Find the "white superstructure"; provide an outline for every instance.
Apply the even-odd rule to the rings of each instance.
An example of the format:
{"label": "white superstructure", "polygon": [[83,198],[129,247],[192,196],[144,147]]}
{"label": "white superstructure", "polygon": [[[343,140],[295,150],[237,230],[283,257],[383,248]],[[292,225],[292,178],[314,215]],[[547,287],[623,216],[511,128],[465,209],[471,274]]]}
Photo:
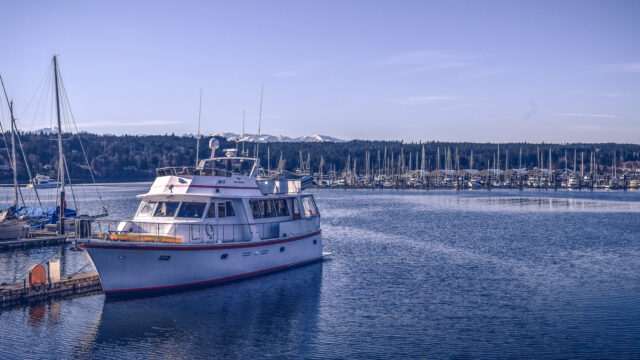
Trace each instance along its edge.
{"label": "white superstructure", "polygon": [[138,196],[142,200],[133,220],[110,223],[94,222],[93,227],[99,234],[93,238],[78,240],[79,247],[86,253],[99,273],[105,293],[112,294],[165,289],[227,281],[318,261],[323,257],[319,214],[313,196],[301,192],[306,179],[269,178],[260,176],[260,167],[257,158],[236,157],[234,151],[228,151],[225,157],[213,157],[217,144],[212,144],[212,158],[200,161],[198,167],[177,167],[157,169],[158,176],[147,193]]}
{"label": "white superstructure", "polygon": [[40,174],[37,174],[35,178],[30,182],[28,183],[26,187],[28,188],[45,189],[51,188],[55,188],[60,184],[56,181],[51,180],[49,176],[44,175]]}

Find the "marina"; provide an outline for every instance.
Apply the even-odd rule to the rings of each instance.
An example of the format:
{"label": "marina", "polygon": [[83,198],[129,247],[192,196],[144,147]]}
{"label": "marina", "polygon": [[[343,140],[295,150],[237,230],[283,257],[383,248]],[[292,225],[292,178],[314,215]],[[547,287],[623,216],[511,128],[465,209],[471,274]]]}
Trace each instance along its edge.
{"label": "marina", "polygon": [[[248,355],[262,350],[266,343],[275,343],[274,356],[336,357],[347,358],[372,356],[391,347],[408,357],[460,355],[475,357],[528,357],[532,352],[544,357],[558,357],[569,352],[585,358],[594,353],[611,357],[639,354],[638,299],[636,295],[638,262],[637,216],[640,212],[640,192],[499,189],[470,191],[416,190],[311,190],[322,214],[324,251],[333,252],[332,260],[232,283],[169,294],[138,298],[108,300],[103,293],[54,299],[27,305],[13,306],[0,311],[0,354],[9,354],[29,343],[30,358],[52,352],[58,356],[100,357],[125,352],[141,357],[176,356],[205,357],[213,346],[219,354]],[[32,265],[61,258],[61,277],[93,270],[86,256],[69,245],[10,250],[0,253],[0,282],[22,283]],[[113,187],[105,184],[101,190],[115,218],[133,218],[139,201],[135,196],[146,191],[150,184]],[[48,336],[35,345],[19,333],[40,333],[67,334],[56,346]],[[386,337],[388,327],[402,328],[403,337]],[[504,351],[505,345],[526,340],[523,345]],[[161,339],[172,339],[180,346],[167,346]],[[588,340],[592,335],[600,339],[596,345]]]}
{"label": "marina", "polygon": [[6,39],[0,57],[0,359],[640,359],[640,43],[639,0],[448,1],[236,2],[204,1],[98,2],[57,1],[5,2],[0,30]]}

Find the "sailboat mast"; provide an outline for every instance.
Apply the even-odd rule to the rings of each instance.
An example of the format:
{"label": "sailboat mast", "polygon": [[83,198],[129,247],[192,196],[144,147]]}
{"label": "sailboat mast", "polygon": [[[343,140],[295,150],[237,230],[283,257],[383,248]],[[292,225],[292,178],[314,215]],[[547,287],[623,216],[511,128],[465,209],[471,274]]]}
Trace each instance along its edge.
{"label": "sailboat mast", "polygon": [[59,233],[64,235],[65,231],[64,223],[65,203],[65,180],[64,161],[62,143],[62,131],[60,111],[59,86],[58,73],[58,67],[57,56],[53,55],[54,73],[54,79],[56,100],[57,122],[58,154],[60,185],[60,201],[59,205],[60,211],[60,216]]}
{"label": "sailboat mast", "polygon": [[198,167],[199,159],[199,152],[200,132],[201,117],[202,99],[202,90],[201,88],[200,95],[199,111],[198,120],[198,127],[197,136],[196,155],[196,161],[195,166]]}
{"label": "sailboat mast", "polygon": [[14,192],[15,192],[14,205],[17,209],[18,201],[18,194],[17,169],[16,157],[15,144],[15,119],[13,113],[13,101],[9,101],[2,77],[0,75],[0,81],[2,85],[5,97],[9,108],[11,124],[11,145],[12,147],[11,158],[13,174]]}
{"label": "sailboat mast", "polygon": [[13,101],[11,101],[9,110],[11,119],[11,137],[12,155],[13,173],[14,193],[15,191],[14,205],[17,209],[18,201],[18,191],[17,168],[16,154],[15,141],[15,119],[13,113]]}

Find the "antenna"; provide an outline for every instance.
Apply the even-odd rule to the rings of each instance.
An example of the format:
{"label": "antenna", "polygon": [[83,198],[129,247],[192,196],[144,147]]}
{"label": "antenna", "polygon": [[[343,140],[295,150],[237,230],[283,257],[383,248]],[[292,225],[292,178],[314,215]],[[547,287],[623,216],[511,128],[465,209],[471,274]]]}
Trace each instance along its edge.
{"label": "antenna", "polygon": [[196,155],[196,160],[195,164],[196,168],[198,166],[199,158],[199,152],[200,132],[201,115],[202,103],[202,87],[200,90],[200,99],[199,110],[198,121],[197,136]]}
{"label": "antenna", "polygon": [[261,132],[261,118],[262,114],[263,96],[263,85],[262,83],[261,88],[260,104],[259,115],[259,120],[258,135],[256,147],[256,152],[255,157],[259,159],[259,147]]}
{"label": "antenna", "polygon": [[247,156],[245,152],[245,146],[244,141],[245,143],[245,109],[243,109],[243,113],[242,138],[242,156]]}

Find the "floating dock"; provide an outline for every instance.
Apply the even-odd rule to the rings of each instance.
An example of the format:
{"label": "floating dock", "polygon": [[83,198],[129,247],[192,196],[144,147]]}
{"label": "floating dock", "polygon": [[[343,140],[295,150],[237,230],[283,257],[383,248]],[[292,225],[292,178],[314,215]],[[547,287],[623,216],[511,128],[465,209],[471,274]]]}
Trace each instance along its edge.
{"label": "floating dock", "polygon": [[64,278],[57,282],[49,282],[41,284],[29,286],[27,281],[13,284],[0,286],[0,309],[18,305],[32,304],[56,298],[65,298],[83,294],[88,295],[102,292],[102,287],[97,271],[91,271],[68,276],[64,276]]}
{"label": "floating dock", "polygon": [[67,243],[67,236],[36,236],[29,238],[24,238],[13,240],[6,240],[0,241],[0,251],[19,248],[27,248],[48,246],[55,245],[63,244]]}

